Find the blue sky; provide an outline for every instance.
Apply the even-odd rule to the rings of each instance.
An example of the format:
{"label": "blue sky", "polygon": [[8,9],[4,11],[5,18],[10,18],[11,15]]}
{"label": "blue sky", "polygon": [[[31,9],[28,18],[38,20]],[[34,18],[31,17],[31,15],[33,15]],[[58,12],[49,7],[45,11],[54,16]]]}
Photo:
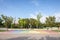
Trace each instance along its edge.
{"label": "blue sky", "polygon": [[[49,16],[53,15],[58,16],[60,15],[60,0],[0,0],[0,14],[4,14],[5,15],[14,17],[19,18],[19,17],[22,18],[20,17],[25,18],[30,18],[31,17],[36,18],[36,14],[40,12],[41,12],[42,16]],[[44,18],[43,17],[43,19],[44,19]]]}

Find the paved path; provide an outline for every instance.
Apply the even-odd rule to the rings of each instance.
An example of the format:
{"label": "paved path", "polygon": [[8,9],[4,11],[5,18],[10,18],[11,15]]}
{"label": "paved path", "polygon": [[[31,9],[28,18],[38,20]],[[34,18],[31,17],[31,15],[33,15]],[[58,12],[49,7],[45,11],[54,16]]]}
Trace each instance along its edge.
{"label": "paved path", "polygon": [[[38,31],[41,33],[20,33],[14,34],[10,32],[0,32],[0,40],[60,40],[60,34],[56,33],[58,32],[47,31]],[[32,32],[33,32],[33,31],[32,30]],[[46,35],[45,33],[46,32]]]}
{"label": "paved path", "polygon": [[0,40],[60,40],[60,35],[56,34],[58,35],[52,35],[48,34],[50,35],[37,34],[5,34],[7,35],[3,34],[0,34]]}
{"label": "paved path", "polygon": [[60,34],[59,32],[57,32],[49,30],[43,30],[49,34]]}

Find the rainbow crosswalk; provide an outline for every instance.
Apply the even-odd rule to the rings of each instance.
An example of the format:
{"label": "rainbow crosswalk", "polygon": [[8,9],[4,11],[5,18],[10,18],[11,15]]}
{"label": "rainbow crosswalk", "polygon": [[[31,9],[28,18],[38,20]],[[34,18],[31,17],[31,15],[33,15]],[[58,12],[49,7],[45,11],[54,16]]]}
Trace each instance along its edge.
{"label": "rainbow crosswalk", "polygon": [[0,32],[0,34],[47,34],[45,35],[52,34],[60,34],[60,33],[52,31],[46,30],[31,30],[29,31],[25,32],[27,31],[22,32],[24,31],[20,32],[16,32],[12,31],[14,32],[8,31],[4,32]]}

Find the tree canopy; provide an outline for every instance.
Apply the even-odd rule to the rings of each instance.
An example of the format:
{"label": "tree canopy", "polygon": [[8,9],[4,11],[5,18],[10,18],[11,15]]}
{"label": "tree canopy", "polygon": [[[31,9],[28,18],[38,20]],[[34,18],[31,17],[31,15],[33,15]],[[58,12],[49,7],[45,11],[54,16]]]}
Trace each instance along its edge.
{"label": "tree canopy", "polygon": [[[0,27],[4,27],[3,26],[7,28],[41,28],[45,27],[43,28],[48,27],[58,27],[59,29],[60,25],[60,22],[56,22],[56,17],[54,16],[50,16],[46,17],[45,23],[41,23],[40,20],[42,17],[41,13],[39,13],[38,15],[37,13],[37,17],[36,15],[37,19],[31,18],[20,18],[16,20],[18,20],[18,24],[17,22],[16,24],[13,18],[14,17],[4,16],[6,15],[1,15],[0,20]],[[14,22],[14,23],[13,24],[13,22]]]}

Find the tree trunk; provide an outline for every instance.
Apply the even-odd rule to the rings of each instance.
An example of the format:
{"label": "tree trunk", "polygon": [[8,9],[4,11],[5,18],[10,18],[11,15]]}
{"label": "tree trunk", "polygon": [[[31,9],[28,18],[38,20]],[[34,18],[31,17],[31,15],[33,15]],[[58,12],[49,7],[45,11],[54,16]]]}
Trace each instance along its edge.
{"label": "tree trunk", "polygon": [[59,26],[58,29],[59,31]]}
{"label": "tree trunk", "polygon": [[8,32],[8,27],[6,27],[7,29]]}

